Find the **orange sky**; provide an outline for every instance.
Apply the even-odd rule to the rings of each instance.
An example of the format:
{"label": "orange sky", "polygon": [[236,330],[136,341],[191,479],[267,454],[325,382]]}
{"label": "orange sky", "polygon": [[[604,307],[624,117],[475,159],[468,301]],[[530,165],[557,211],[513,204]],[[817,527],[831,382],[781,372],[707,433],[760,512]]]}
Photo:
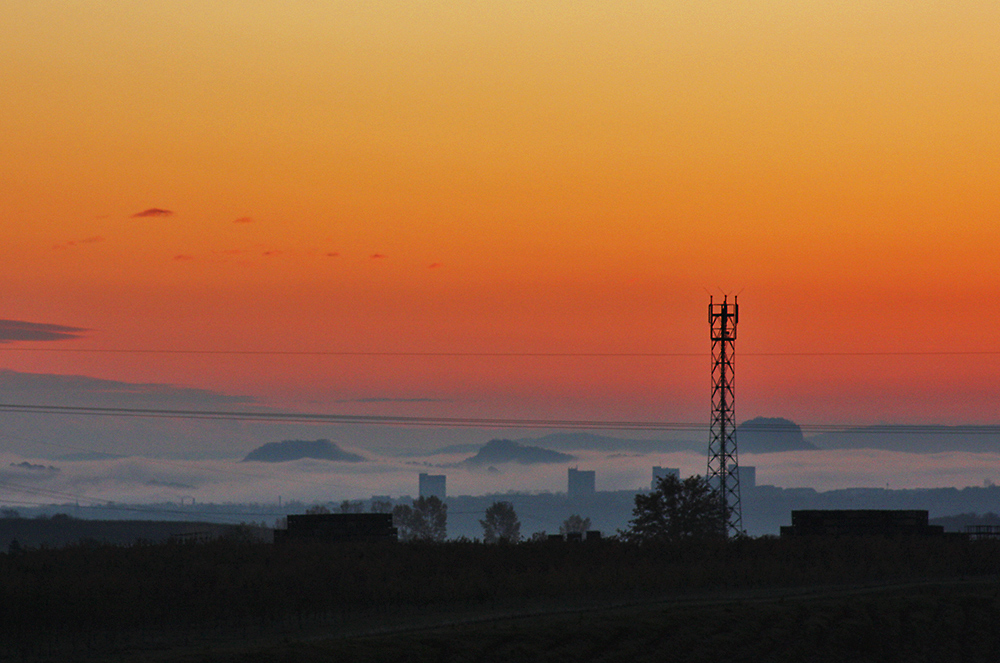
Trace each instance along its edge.
{"label": "orange sky", "polygon": [[[1000,85],[1000,9],[995,2],[764,2],[752,7],[723,2],[253,2],[154,0],[131,2],[14,0],[0,4],[0,126],[1,318],[88,328],[85,338],[48,347],[124,349],[705,352],[705,358],[601,359],[256,358],[20,352],[4,345],[0,368],[188,385],[252,395],[263,403],[338,411],[357,398],[435,398],[444,403],[364,405],[370,411],[702,421],[708,416],[707,291],[742,291],[740,352],[997,351],[1000,338]],[[809,422],[995,422],[996,357],[746,357],[738,361],[737,416],[776,415]],[[134,218],[154,207],[173,213]]]}

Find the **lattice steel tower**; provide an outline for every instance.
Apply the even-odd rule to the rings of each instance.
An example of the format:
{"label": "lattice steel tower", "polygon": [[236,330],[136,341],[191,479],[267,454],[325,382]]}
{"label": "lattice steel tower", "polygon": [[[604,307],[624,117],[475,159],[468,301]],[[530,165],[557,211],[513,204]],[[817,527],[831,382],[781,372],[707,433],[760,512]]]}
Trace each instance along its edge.
{"label": "lattice steel tower", "polygon": [[743,534],[741,510],[734,401],[734,367],[735,343],[739,318],[737,300],[730,304],[725,296],[722,303],[715,304],[710,296],[709,312],[712,346],[712,412],[706,477],[717,492],[723,508],[727,515],[726,532],[728,536]]}

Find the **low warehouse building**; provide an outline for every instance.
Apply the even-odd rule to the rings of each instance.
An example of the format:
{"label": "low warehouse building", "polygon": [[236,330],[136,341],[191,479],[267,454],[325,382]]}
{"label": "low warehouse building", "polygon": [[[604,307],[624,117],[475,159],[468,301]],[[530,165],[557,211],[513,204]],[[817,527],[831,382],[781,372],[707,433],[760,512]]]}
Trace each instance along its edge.
{"label": "low warehouse building", "polygon": [[928,511],[924,510],[799,510],[791,512],[792,525],[781,527],[781,536],[835,536],[839,535],[852,536],[936,536],[943,535],[943,527],[930,525]]}

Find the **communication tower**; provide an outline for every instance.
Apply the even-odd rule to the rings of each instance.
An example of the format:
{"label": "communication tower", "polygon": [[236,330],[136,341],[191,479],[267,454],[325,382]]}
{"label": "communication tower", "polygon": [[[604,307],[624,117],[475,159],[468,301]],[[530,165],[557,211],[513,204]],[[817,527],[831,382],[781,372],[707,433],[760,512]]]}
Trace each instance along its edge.
{"label": "communication tower", "polygon": [[711,297],[708,311],[712,344],[712,412],[706,477],[718,494],[726,519],[726,536],[743,534],[741,510],[734,401],[734,367],[735,343],[739,318],[737,300],[729,304],[725,296],[721,303],[715,304]]}

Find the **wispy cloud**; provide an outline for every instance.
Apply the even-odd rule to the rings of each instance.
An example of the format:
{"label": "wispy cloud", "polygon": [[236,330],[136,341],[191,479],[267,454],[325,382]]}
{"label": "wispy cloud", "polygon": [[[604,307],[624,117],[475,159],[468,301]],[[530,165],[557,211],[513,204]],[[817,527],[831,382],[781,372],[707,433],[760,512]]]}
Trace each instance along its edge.
{"label": "wispy cloud", "polygon": [[191,261],[195,260],[194,256],[183,254],[179,254],[174,256],[173,261]]}
{"label": "wispy cloud", "polygon": [[267,250],[262,253],[263,256],[276,256],[280,255],[285,252],[279,250]]}
{"label": "wispy cloud", "polygon": [[80,338],[87,329],[60,325],[12,320],[0,320],[0,343],[6,343],[16,341],[54,341]]}
{"label": "wispy cloud", "polygon": [[442,264],[438,262],[436,262],[429,265],[430,270],[431,269],[435,269],[439,268],[443,265]]}
{"label": "wispy cloud", "polygon": [[370,259],[376,260],[379,259],[384,259],[386,256],[383,254],[375,253],[370,256]]}
{"label": "wispy cloud", "polygon": [[443,403],[452,402],[451,399],[429,398],[425,397],[407,398],[375,397],[362,398],[343,401],[338,401],[345,403]]}
{"label": "wispy cloud", "polygon": [[54,246],[55,249],[59,249],[64,248],[97,243],[105,241],[105,237],[101,236],[93,236],[75,240],[70,240]]}
{"label": "wispy cloud", "polygon": [[325,257],[339,257],[341,253],[337,252],[329,252],[325,254]]}
{"label": "wispy cloud", "polygon": [[254,222],[254,218],[247,216],[239,217],[232,222],[239,224],[246,224]]}
{"label": "wispy cloud", "polygon": [[148,209],[132,214],[130,218],[138,218],[161,217],[174,215],[174,211],[170,210],[158,208],[148,208]]}

